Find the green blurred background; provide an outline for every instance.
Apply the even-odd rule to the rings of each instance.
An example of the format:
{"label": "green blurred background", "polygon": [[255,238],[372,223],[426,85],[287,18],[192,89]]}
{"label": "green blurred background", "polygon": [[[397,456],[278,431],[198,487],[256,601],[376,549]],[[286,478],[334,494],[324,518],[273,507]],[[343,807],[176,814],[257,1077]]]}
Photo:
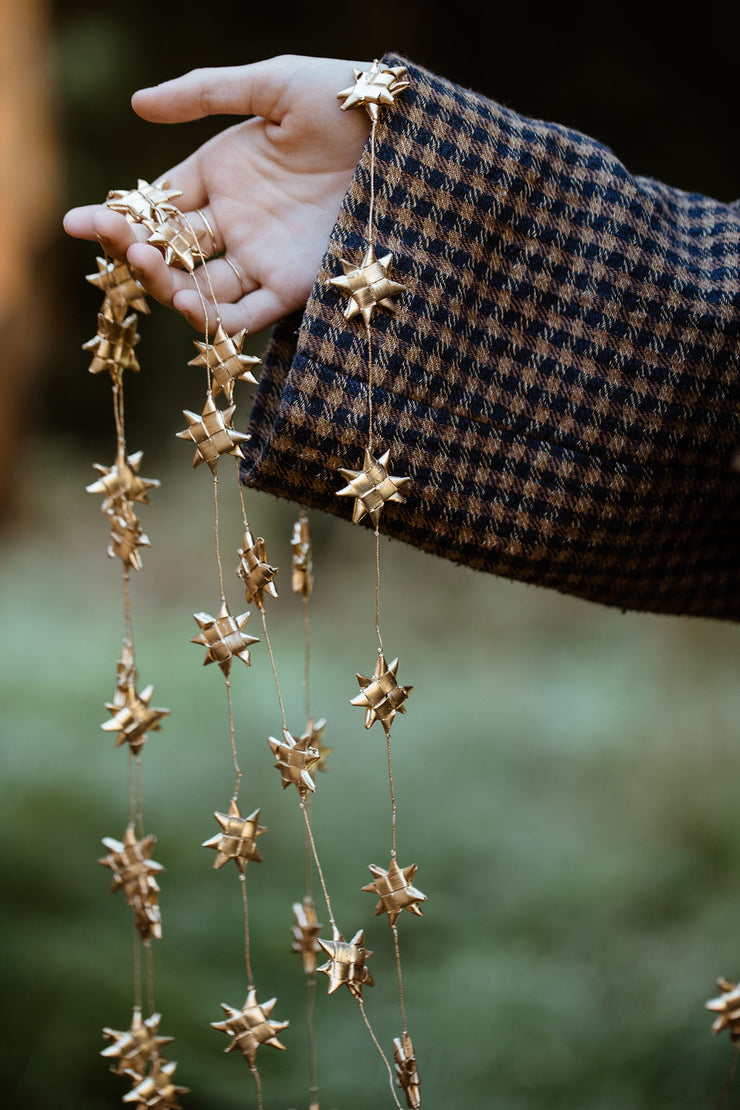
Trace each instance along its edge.
{"label": "green blurred background", "polygon": [[[99,1057],[101,1026],[127,1027],[132,999],[130,915],[97,862],[103,836],[121,837],[127,818],[127,759],[99,729],[113,686],[121,636],[120,569],[105,556],[106,524],[84,487],[113,455],[108,383],[88,375],[80,344],[93,334],[98,295],[82,279],[94,266],[91,247],[63,240],[57,228],[63,208],[162,172],[220,123],[160,130],[133,118],[129,92],[199,64],[231,64],[285,51],[369,58],[390,47],[524,111],[586,130],[614,147],[631,169],[730,200],[740,193],[736,132],[738,19],[728,5],[704,4],[700,27],[617,6],[559,5],[496,10],[491,4],[284,4],[266,10],[235,4],[4,1],[0,123],[3,158],[0,273],[2,501],[0,733],[4,758],[1,821],[3,996],[0,1054],[5,1104],[23,1109],[97,1110],[118,1105],[126,1088]],[[617,612],[455,568],[396,544],[383,544],[384,638],[413,694],[393,733],[401,863],[418,862],[425,917],[400,919],[409,1023],[420,1060],[425,1107],[514,1110],[662,1110],[715,1105],[729,1064],[730,1041],[711,1039],[704,1005],[717,975],[740,976],[740,861],[737,627]],[[222,686],[216,668],[202,669],[191,613],[214,605],[210,483],[173,437],[194,397],[189,329],[162,309],[141,321],[143,374],[127,383],[129,447],[145,450],[143,473],[163,479],[142,519],[153,545],[133,583],[139,672],[173,716],[144,749],[145,822],[158,837],[165,936],[155,947],[156,998],[188,1107],[227,1110],[256,1103],[246,1065],[208,1025],[221,1017],[219,1002],[243,1003],[241,913],[235,871],[215,872],[200,843],[217,831],[212,812],[226,807],[232,784]],[[344,935],[364,926],[377,986],[366,992],[368,1011],[386,1048],[399,1031],[389,929],[363,887],[369,863],[388,864],[389,821],[384,741],[346,702],[373,658],[371,545],[366,531],[314,517],[313,705],[335,750],[314,801],[315,832]],[[293,791],[282,792],[265,740],[281,727],[266,653],[258,644],[250,672],[237,664],[234,686],[245,805],[262,807],[264,864],[248,868],[255,971],[261,997],[279,996],[274,1017],[291,1020],[284,1054],[262,1049],[266,1107],[307,1106],[301,961],[290,953],[291,903],[302,895],[303,835]],[[327,998],[321,980],[318,1004],[322,1106],[358,1110],[390,1104],[386,1077],[347,991]],[[289,541],[295,507],[254,495],[249,516],[282,571],[270,617],[290,722],[303,724],[301,612],[289,589]],[[226,567],[241,539],[237,497],[224,494]]]}

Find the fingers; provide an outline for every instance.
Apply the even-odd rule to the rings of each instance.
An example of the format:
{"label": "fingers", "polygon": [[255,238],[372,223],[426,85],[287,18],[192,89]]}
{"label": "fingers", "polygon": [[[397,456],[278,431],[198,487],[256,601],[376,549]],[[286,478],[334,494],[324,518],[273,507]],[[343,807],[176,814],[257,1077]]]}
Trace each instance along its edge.
{"label": "fingers", "polygon": [[[250,334],[254,334],[276,323],[291,310],[290,306],[286,306],[272,290],[260,287],[249,293],[234,304],[220,303],[218,316],[212,304],[208,304],[208,328],[215,329],[219,319],[227,333],[232,335],[246,327]],[[205,320],[201,303],[197,293],[192,288],[175,293],[173,305],[196,330],[202,331],[205,325]]]}
{"label": "fingers", "polygon": [[290,60],[286,58],[274,58],[243,66],[199,69],[154,87],[139,90],[132,96],[132,107],[141,117],[152,122],[173,123],[197,119],[216,114],[255,115],[279,123],[286,110],[280,104],[282,94],[291,72]]}

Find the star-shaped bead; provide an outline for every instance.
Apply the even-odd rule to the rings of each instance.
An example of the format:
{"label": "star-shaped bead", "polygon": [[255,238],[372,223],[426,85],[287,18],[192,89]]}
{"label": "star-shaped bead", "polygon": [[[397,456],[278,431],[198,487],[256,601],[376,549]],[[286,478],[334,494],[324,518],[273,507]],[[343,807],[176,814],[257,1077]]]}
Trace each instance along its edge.
{"label": "star-shaped bead", "polygon": [[358,471],[339,467],[339,471],[349,484],[335,494],[340,497],[346,496],[355,498],[352,517],[353,523],[359,523],[367,513],[376,527],[385,502],[390,501],[403,503],[405,499],[403,492],[411,482],[410,478],[390,475],[387,469],[390,454],[388,450],[378,459],[374,459],[369,451],[365,450],[363,469]]}
{"label": "star-shaped bead", "polygon": [[86,275],[86,280],[104,293],[106,306],[111,310],[110,314],[114,320],[122,320],[130,310],[146,314],[150,311],[147,302],[144,288],[135,277],[126,263],[115,260],[108,261],[104,258],[96,257],[98,273]]}
{"label": "star-shaped bead", "polygon": [[708,1001],[705,1005],[707,1009],[715,1012],[719,1015],[714,1022],[711,1030],[714,1035],[728,1027],[730,1031],[730,1036],[733,1041],[740,1041],[740,984],[733,983],[721,977],[717,982],[722,992],[721,995]]}
{"label": "star-shaped bead", "polygon": [[392,106],[397,96],[409,86],[406,67],[400,66],[390,67],[382,66],[376,58],[369,71],[353,69],[355,85],[337,93],[338,99],[343,99],[342,110],[347,110],[360,105],[365,107],[373,122],[377,121],[381,106]]}
{"label": "star-shaped bead", "polygon": [[311,975],[315,972],[317,963],[317,953],[321,950],[317,941],[318,936],[322,927],[318,920],[316,909],[313,900],[310,896],[306,896],[301,903],[294,903],[292,907],[294,923],[292,930],[293,939],[292,951],[301,955],[305,974]]}
{"label": "star-shaped bead", "polygon": [[121,1100],[125,1103],[136,1104],[136,1110],[180,1110],[179,1096],[189,1092],[189,1088],[176,1085],[171,1081],[177,1064],[173,1062],[165,1063],[159,1058],[154,1063],[148,1076],[142,1079],[138,1076],[132,1075],[135,1085]]}
{"label": "star-shaped bead", "polygon": [[315,784],[308,770],[320,759],[318,750],[312,746],[310,733],[296,740],[288,730],[283,729],[283,743],[269,736],[269,743],[273,753],[278,758],[275,767],[281,771],[283,789],[292,784],[296,786],[302,797],[309,791],[315,791]]}
{"label": "star-shaped bead", "polygon": [[222,867],[232,858],[239,870],[243,875],[249,861],[262,862],[262,857],[256,843],[258,837],[266,832],[267,828],[259,824],[260,809],[256,809],[247,817],[242,817],[237,802],[232,798],[227,815],[216,811],[214,815],[221,828],[222,832],[204,842],[202,846],[216,849],[218,854],[214,864],[215,870]]}
{"label": "star-shaped bead", "polygon": [[198,233],[178,223],[168,221],[164,222],[144,220],[150,231],[147,243],[160,249],[164,254],[166,265],[172,266],[192,272],[198,263],[204,259],[199,243]]}
{"label": "star-shaped bead", "polygon": [[266,561],[266,547],[264,539],[259,536],[255,541],[248,529],[244,534],[243,546],[238,551],[240,562],[237,568],[237,573],[245,585],[247,602],[256,604],[260,609],[264,609],[264,594],[274,597],[278,596],[273,580],[279,569],[272,566]]}
{"label": "star-shaped bead", "polygon": [[127,902],[133,911],[135,924],[145,942],[152,936],[158,939],[162,936],[161,920],[158,902],[159,887],[154,876],[165,869],[150,858],[156,839],[152,834],[137,841],[133,827],[128,826],[122,842],[111,838],[104,838],[103,843],[110,853],[97,861],[102,865],[110,868],[114,874],[111,891],[115,892],[122,888]]}
{"label": "star-shaped bead", "polygon": [[224,1021],[211,1023],[212,1027],[234,1038],[225,1051],[230,1052],[237,1050],[241,1051],[250,1067],[254,1067],[257,1051],[260,1045],[267,1044],[284,1051],[285,1047],[279,1039],[278,1034],[288,1026],[290,1022],[277,1022],[269,1019],[276,1002],[275,997],[262,1005],[258,1002],[255,988],[250,988],[246,1001],[242,1009],[238,1010],[226,1004],[220,1004],[227,1016]]}
{"label": "star-shaped bead", "polygon": [[333,941],[324,941],[321,937],[317,938],[319,945],[329,957],[328,961],[316,970],[328,975],[330,982],[328,993],[332,993],[339,989],[342,985],[346,985],[355,998],[362,999],[362,986],[374,986],[374,980],[365,966],[366,960],[374,954],[364,948],[364,930],[359,930],[350,941],[346,942],[336,926],[333,926]]}
{"label": "star-shaped bead", "polygon": [[127,742],[135,756],[140,752],[147,738],[149,732],[161,731],[161,721],[170,715],[170,709],[153,707],[149,704],[153,694],[153,686],[149,685],[138,695],[132,683],[128,683],[124,692],[117,683],[117,694],[122,693],[126,700],[120,705],[117,699],[112,703],[106,703],[106,708],[113,718],[100,726],[103,731],[116,734],[115,748]]}
{"label": "star-shaped bead", "polygon": [[421,1104],[420,1089],[420,1082],[412,1040],[405,1031],[401,1037],[393,1039],[396,1076],[398,1085],[404,1092],[409,1110],[420,1110]]}
{"label": "star-shaped bead", "polygon": [[140,1007],[134,1007],[131,1027],[126,1031],[119,1031],[107,1027],[103,1029],[103,1036],[111,1042],[99,1055],[114,1061],[111,1070],[116,1074],[121,1075],[127,1072],[143,1077],[149,1063],[158,1057],[160,1047],[172,1041],[172,1037],[157,1035],[161,1016],[158,1012],[143,1021]]}
{"label": "star-shaped bead", "polygon": [[182,196],[182,191],[168,189],[168,181],[163,181],[160,186],[150,184],[139,178],[136,190],[113,190],[108,193],[106,204],[111,210],[121,213],[132,223],[138,223],[150,220],[163,221],[172,216],[180,216],[180,210],[171,202],[174,198]]}
{"label": "star-shaped bead", "polygon": [[310,527],[308,519],[303,515],[295,522],[291,541],[292,551],[292,592],[306,599],[310,596],[313,586]]}
{"label": "star-shaped bead", "polygon": [[84,343],[82,349],[92,351],[94,355],[89,367],[89,372],[95,374],[108,370],[114,378],[127,369],[138,372],[140,367],[133,349],[139,341],[140,337],[136,330],[137,317],[134,312],[121,321],[112,319],[100,312],[97,317],[98,323],[98,333],[94,338]]}
{"label": "star-shaped bead", "polygon": [[231,615],[225,600],[221,605],[217,618],[205,613],[197,613],[193,616],[201,629],[200,633],[189,642],[207,647],[204,665],[216,662],[225,676],[229,676],[233,658],[237,657],[250,666],[250,657],[249,646],[258,642],[258,639],[242,632],[250,616],[248,611],[235,617]]}
{"label": "star-shaped bead", "polygon": [[375,255],[374,247],[370,244],[359,267],[344,259],[340,259],[345,274],[329,279],[329,282],[349,298],[343,314],[347,320],[361,314],[366,325],[370,324],[374,310],[380,307],[395,313],[396,306],[391,298],[405,291],[405,286],[388,278],[388,270],[392,261],[392,254],[388,253],[379,259]]}
{"label": "star-shaped bead", "polygon": [[260,358],[243,354],[242,350],[247,334],[247,328],[243,329],[231,338],[219,322],[212,344],[198,341],[193,341],[200,354],[187,364],[191,366],[207,367],[211,370],[213,381],[212,393],[215,398],[223,391],[228,402],[232,404],[234,385],[236,381],[259,384],[251,371],[252,367],[261,364]]}
{"label": "star-shaped bead", "polygon": [[195,444],[196,448],[193,464],[194,468],[205,462],[215,475],[220,455],[228,454],[241,458],[240,445],[249,440],[250,436],[234,430],[231,426],[235,406],[231,405],[225,410],[218,409],[209,393],[201,415],[184,410],[189,427],[176,434],[178,438],[189,439]]}
{"label": "star-shaped bead", "polygon": [[395,679],[399,661],[397,657],[389,666],[386,661],[384,655],[380,654],[372,678],[358,674],[357,678],[361,688],[361,693],[351,700],[350,704],[366,709],[365,728],[369,729],[376,720],[380,720],[387,736],[390,736],[391,727],[396,713],[406,713],[404,703],[413,688],[412,686],[400,687]]}
{"label": "star-shaped bead", "polygon": [[119,499],[112,502],[106,510],[110,525],[110,542],[106,551],[111,558],[119,557],[125,566],[139,571],[142,566],[141,554],[139,548],[151,546],[148,536],[144,532],[140,522],[129,502]]}
{"label": "star-shaped bead", "polygon": [[363,887],[362,891],[377,894],[380,899],[376,907],[376,916],[387,912],[391,926],[395,924],[404,908],[416,916],[423,916],[418,903],[426,901],[426,896],[412,885],[418,866],[413,864],[401,869],[393,858],[387,870],[375,865],[369,865],[369,869],[375,878],[373,882]]}
{"label": "star-shaped bead", "polygon": [[107,512],[118,499],[149,504],[148,490],[160,487],[160,480],[143,478],[138,474],[144,452],[140,451],[128,456],[120,449],[115,462],[110,468],[97,463],[92,466],[100,476],[98,480],[85,488],[87,492],[103,495],[102,511]]}

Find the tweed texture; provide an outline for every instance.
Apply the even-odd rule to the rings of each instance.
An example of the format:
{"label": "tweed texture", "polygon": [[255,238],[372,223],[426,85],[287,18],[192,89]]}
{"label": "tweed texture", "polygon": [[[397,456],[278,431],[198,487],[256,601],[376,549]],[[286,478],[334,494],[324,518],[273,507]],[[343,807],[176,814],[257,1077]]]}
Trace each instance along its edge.
{"label": "tweed texture", "polygon": [[[731,467],[740,442],[740,208],[632,176],[606,147],[561,126],[529,120],[391,55],[386,63],[408,65],[412,84],[379,126],[377,136],[377,251],[393,253],[391,277],[407,286],[394,315],[380,311],[373,318],[375,443],[391,450],[391,472],[414,479],[405,505],[388,504],[381,515],[380,531],[461,563],[619,607],[740,619],[740,477]],[[359,469],[367,436],[366,348],[362,325],[343,318],[344,298],[327,283],[345,260],[361,261],[367,212],[370,155],[367,148],[355,172],[304,315],[285,320],[277,328],[254,404],[242,471],[244,482],[340,516],[351,514],[351,499],[336,497],[339,466]]]}

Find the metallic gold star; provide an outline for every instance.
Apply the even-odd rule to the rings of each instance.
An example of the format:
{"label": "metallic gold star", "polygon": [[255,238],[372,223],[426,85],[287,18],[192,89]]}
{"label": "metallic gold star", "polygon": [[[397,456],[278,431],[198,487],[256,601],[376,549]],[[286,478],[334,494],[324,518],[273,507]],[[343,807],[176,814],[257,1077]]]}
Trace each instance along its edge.
{"label": "metallic gold star", "polygon": [[194,618],[202,631],[189,642],[205,646],[207,650],[204,665],[217,662],[224,675],[228,677],[234,656],[240,659],[246,664],[250,666],[250,653],[247,647],[260,641],[242,631],[251,615],[248,611],[235,617],[231,615],[225,600],[221,606],[217,617],[213,617],[206,613],[195,613]]}
{"label": "metallic gold star", "polygon": [[374,459],[370,452],[365,449],[363,469],[358,471],[339,467],[340,474],[348,481],[348,485],[337,492],[336,497],[350,496],[355,498],[352,521],[358,524],[367,513],[376,527],[385,501],[391,501],[403,503],[405,499],[403,492],[411,482],[410,478],[389,475],[387,468],[390,452],[386,451],[378,460]]}
{"label": "metallic gold star", "polygon": [[237,573],[245,585],[247,603],[256,603],[260,610],[264,608],[264,592],[275,598],[279,595],[272,580],[278,572],[278,568],[271,566],[266,560],[266,547],[264,539],[260,537],[254,540],[249,529],[244,534],[243,546],[238,551],[240,562],[237,568]]}
{"label": "metallic gold star", "polygon": [[392,254],[388,253],[378,260],[375,254],[374,248],[371,244],[367,249],[360,267],[341,258],[344,275],[328,279],[330,283],[350,298],[344,310],[344,315],[347,320],[361,314],[366,325],[370,324],[374,310],[380,307],[392,312],[396,312],[396,304],[390,299],[405,290],[405,286],[388,278],[388,272],[392,259]]}
{"label": "metallic gold star", "polygon": [[243,354],[242,350],[247,334],[247,328],[243,329],[233,337],[229,337],[219,322],[212,344],[198,341],[193,341],[200,354],[187,365],[209,367],[213,376],[212,394],[215,398],[223,391],[230,405],[233,400],[234,382],[241,381],[253,384],[258,384],[257,380],[251,372],[251,367],[262,364],[260,358]]}
{"label": "metallic gold star", "polygon": [[376,720],[380,720],[387,736],[390,736],[391,727],[396,713],[406,713],[403,703],[414,688],[410,686],[400,687],[395,679],[399,661],[397,657],[388,667],[384,655],[380,654],[377,661],[373,677],[369,678],[358,674],[357,678],[361,688],[361,693],[351,700],[350,704],[366,709],[365,728],[369,729]]}
{"label": "metallic gold star", "polygon": [[92,465],[101,477],[97,481],[86,487],[86,492],[102,494],[104,498],[101,511],[106,512],[119,499],[150,504],[147,494],[149,490],[160,487],[159,480],[142,478],[139,473],[143,452],[139,451],[129,456],[119,449],[115,462],[110,468],[97,464]]}
{"label": "metallic gold star", "polygon": [[322,927],[318,920],[316,909],[312,898],[307,895],[301,903],[294,903],[292,907],[294,922],[292,929],[293,940],[292,951],[301,955],[305,974],[311,975],[315,972],[317,963],[317,954],[320,950],[317,939]]}
{"label": "metallic gold star", "polygon": [[136,330],[137,316],[133,313],[121,321],[114,320],[102,313],[98,313],[98,333],[94,338],[83,344],[82,349],[92,351],[94,355],[89,367],[89,372],[95,374],[108,370],[114,379],[123,371],[127,369],[138,373],[140,367],[133,350],[134,346],[139,342],[140,337]]}
{"label": "metallic gold star", "polygon": [[197,232],[180,224],[168,221],[164,222],[146,220],[144,222],[150,231],[147,243],[160,249],[164,254],[166,264],[192,272],[204,256],[199,245],[199,236]]}
{"label": "metallic gold star", "polygon": [[226,410],[219,410],[214,403],[212,395],[209,393],[201,415],[183,410],[190,427],[176,434],[178,438],[189,439],[195,444],[196,448],[193,464],[194,468],[205,462],[215,475],[220,455],[227,454],[241,457],[240,444],[249,440],[249,435],[235,431],[231,426],[235,405],[230,405]]}
{"label": "metallic gold star", "polygon": [[[100,728],[106,732],[117,733],[115,747],[128,743],[134,755],[138,754],[146,741],[149,732],[161,731],[161,721],[170,715],[170,709],[153,707],[149,705],[153,692],[153,685],[148,685],[140,694],[136,693],[133,683],[129,683],[124,694],[125,700],[122,704],[115,700],[111,703],[106,703],[106,709],[112,714],[112,719],[103,723]],[[120,689],[117,684],[117,697]]]}
{"label": "metallic gold star", "polygon": [[136,1110],[180,1110],[179,1096],[189,1092],[189,1088],[175,1085],[171,1080],[177,1065],[176,1062],[165,1063],[160,1059],[156,1059],[148,1076],[142,1079],[138,1076],[131,1075],[136,1085],[121,1099],[125,1103],[136,1103]]}
{"label": "metallic gold star", "polygon": [[277,760],[275,767],[281,771],[283,790],[290,784],[295,785],[302,797],[309,791],[315,791],[315,784],[308,770],[319,760],[319,752],[311,744],[310,733],[296,740],[288,730],[283,729],[283,743],[269,736],[269,744]]}
{"label": "metallic gold star", "polygon": [[425,895],[412,885],[418,866],[413,864],[401,869],[393,858],[387,871],[375,865],[368,865],[371,872],[375,877],[375,881],[362,888],[363,892],[376,893],[380,899],[376,907],[376,916],[387,912],[391,926],[395,924],[403,909],[407,910],[418,917],[423,915],[418,903],[427,900]]}
{"label": "metallic gold star", "polygon": [[214,864],[214,869],[219,869],[232,858],[238,869],[244,875],[248,861],[262,862],[262,857],[256,844],[257,838],[266,832],[267,828],[259,824],[260,809],[256,809],[246,818],[242,816],[236,802],[233,798],[230,803],[228,815],[216,811],[214,815],[221,828],[222,832],[204,842],[202,846],[216,849],[218,854]]}
{"label": "metallic gold star", "polygon": [[124,566],[137,570],[141,570],[142,562],[139,548],[151,546],[148,536],[144,533],[140,522],[129,502],[118,498],[105,510],[110,524],[110,542],[107,549],[108,556],[120,558]]}
{"label": "metallic gold star", "polygon": [[294,525],[291,542],[292,550],[292,591],[306,599],[310,596],[313,586],[312,564],[311,557],[311,540],[309,523],[304,514],[299,519]]}
{"label": "metallic gold star", "polygon": [[144,288],[135,277],[126,263],[115,260],[108,261],[104,258],[96,257],[98,273],[86,275],[86,280],[105,294],[105,305],[111,310],[110,314],[114,320],[122,320],[130,310],[146,314],[150,311],[147,302]]}
{"label": "metallic gold star", "polygon": [[254,1066],[257,1051],[261,1044],[268,1044],[278,1049],[284,1050],[286,1046],[279,1041],[278,1034],[288,1026],[290,1022],[277,1022],[269,1020],[276,1001],[276,997],[261,1005],[258,1001],[255,988],[250,988],[246,1001],[241,1011],[222,1003],[221,1005],[227,1016],[223,1022],[211,1023],[213,1028],[223,1032],[234,1038],[225,1051],[229,1052],[237,1050],[241,1051],[250,1066]]}
{"label": "metallic gold star", "polygon": [[181,191],[168,189],[168,181],[162,181],[161,186],[152,185],[139,178],[136,190],[113,190],[108,193],[106,204],[110,209],[124,215],[129,222],[140,223],[149,220],[165,221],[168,217],[181,215],[180,210],[170,202],[175,198],[183,195]]}
{"label": "metallic gold star", "polygon": [[109,851],[109,855],[98,860],[101,865],[109,867],[115,874],[111,887],[112,892],[123,889],[126,900],[133,911],[135,924],[145,942],[152,936],[158,939],[162,936],[161,920],[158,902],[159,888],[154,875],[163,871],[162,865],[150,859],[156,839],[152,834],[137,841],[132,825],[128,826],[122,842],[106,837],[102,842]]}
{"label": "metallic gold star", "polygon": [[713,1023],[711,1031],[715,1035],[728,1027],[730,1031],[730,1036],[733,1041],[740,1041],[740,984],[736,984],[720,977],[717,982],[722,991],[721,995],[708,1001],[705,1005],[707,1009],[715,1012],[719,1015]]}
{"label": "metallic gold star", "polygon": [[157,1035],[161,1016],[158,1012],[143,1021],[140,1007],[134,1007],[131,1027],[126,1031],[119,1031],[107,1027],[103,1029],[103,1036],[112,1043],[102,1050],[100,1055],[114,1061],[111,1069],[114,1074],[123,1075],[126,1071],[142,1078],[149,1063],[158,1057],[160,1047],[172,1041],[172,1037]]}
{"label": "metallic gold star", "polygon": [[421,1104],[420,1089],[420,1082],[412,1040],[405,1031],[401,1037],[393,1039],[395,1066],[398,1086],[404,1091],[409,1110],[420,1110]]}
{"label": "metallic gold star", "polygon": [[407,79],[407,69],[402,66],[389,67],[383,66],[375,59],[369,72],[353,69],[355,84],[337,94],[337,98],[344,100],[341,110],[347,110],[360,105],[365,107],[373,122],[377,121],[381,106],[392,106],[396,97],[411,84]]}
{"label": "metallic gold star", "polygon": [[315,770],[325,772],[327,769],[326,764],[329,757],[333,751],[333,747],[323,744],[323,735],[326,725],[326,719],[322,718],[315,722],[312,718],[307,722],[305,734],[309,736],[309,744],[319,752],[319,758],[315,765]]}
{"label": "metallic gold star", "polygon": [[317,938],[319,945],[330,958],[326,963],[317,969],[330,977],[329,994],[333,993],[343,985],[346,985],[355,998],[362,999],[362,986],[374,986],[374,980],[365,966],[365,961],[374,954],[364,948],[364,930],[359,930],[350,941],[346,942],[336,926],[333,926],[333,941],[324,941],[321,937]]}

